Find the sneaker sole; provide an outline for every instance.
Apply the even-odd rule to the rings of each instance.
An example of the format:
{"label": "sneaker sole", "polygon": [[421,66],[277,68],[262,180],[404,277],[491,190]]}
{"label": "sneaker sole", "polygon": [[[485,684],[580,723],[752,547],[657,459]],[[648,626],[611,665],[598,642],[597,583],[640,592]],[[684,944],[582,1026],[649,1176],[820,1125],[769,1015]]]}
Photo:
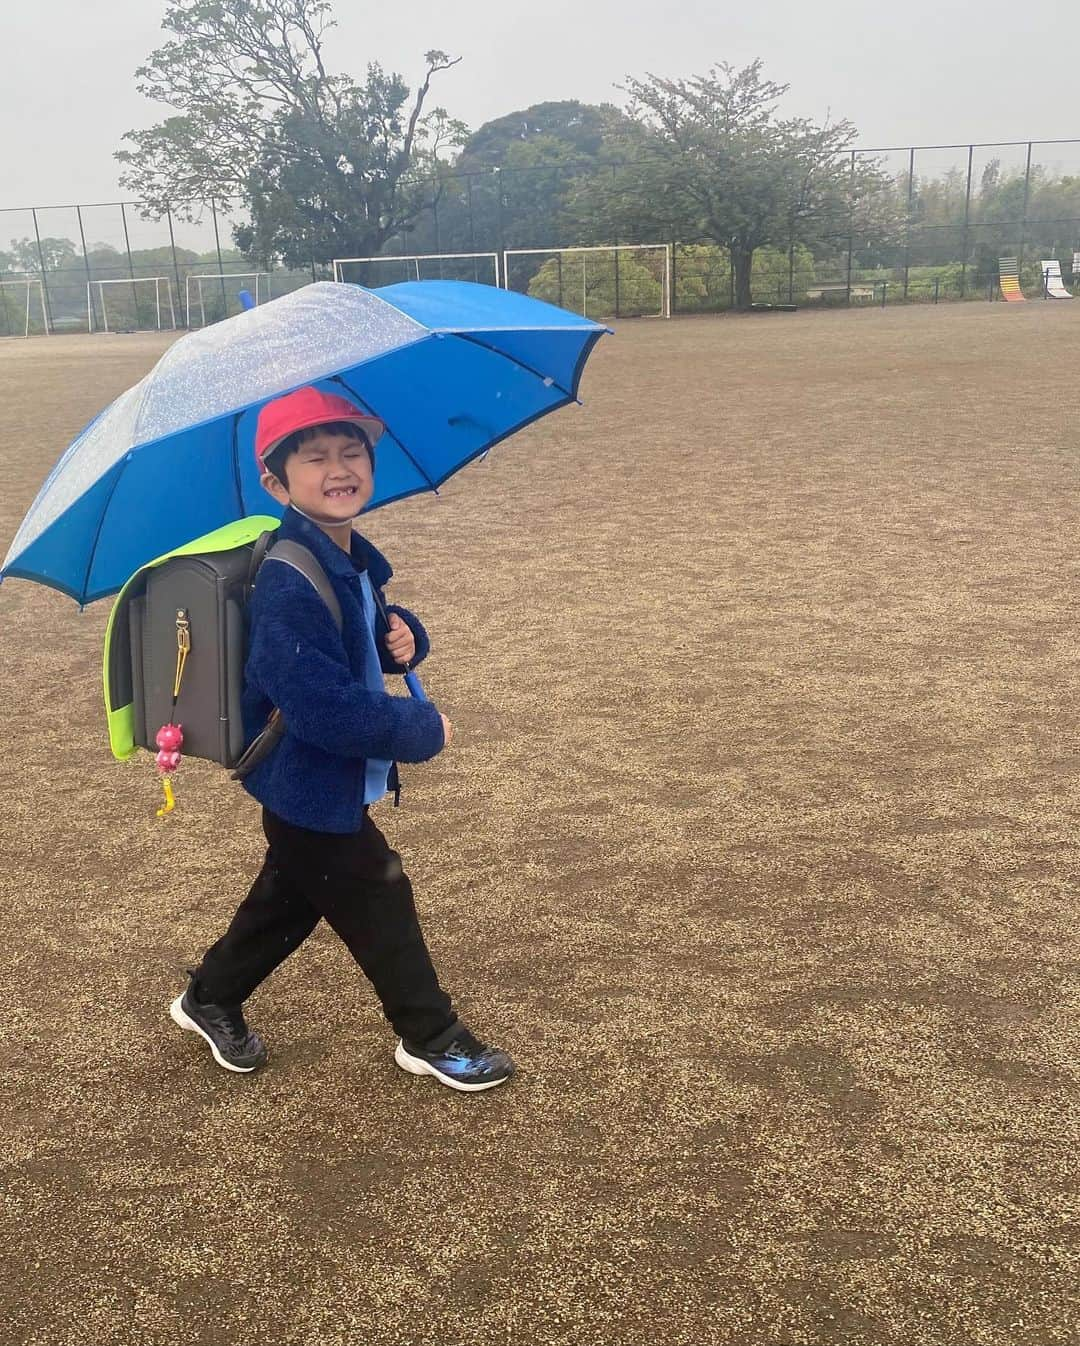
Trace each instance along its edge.
{"label": "sneaker sole", "polygon": [[404,1049],[403,1043],[400,1039],[394,1053],[394,1060],[399,1067],[408,1073],[419,1076],[430,1075],[449,1088],[464,1092],[475,1092],[484,1091],[506,1083],[510,1076],[484,1083],[467,1083],[456,1080],[438,1070],[427,1061],[413,1056]]}
{"label": "sneaker sole", "polygon": [[226,1070],[236,1073],[250,1073],[258,1069],[258,1065],[245,1067],[232,1064],[223,1058],[216,1045],[207,1033],[193,1020],[186,1013],[182,1007],[182,996],[178,996],[172,1003],[169,1010],[170,1016],[181,1029],[198,1034],[208,1045],[217,1064]]}

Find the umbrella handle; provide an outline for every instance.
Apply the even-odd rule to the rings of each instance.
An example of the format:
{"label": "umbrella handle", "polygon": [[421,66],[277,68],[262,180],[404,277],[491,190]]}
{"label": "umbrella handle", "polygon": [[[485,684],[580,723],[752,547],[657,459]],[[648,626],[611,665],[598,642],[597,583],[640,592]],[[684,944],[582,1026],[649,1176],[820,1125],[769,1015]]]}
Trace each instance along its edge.
{"label": "umbrella handle", "polygon": [[429,700],[420,682],[418,675],[413,670],[409,670],[404,673],[404,681],[409,690],[411,696],[421,702],[428,702]]}
{"label": "umbrella handle", "polygon": [[[407,667],[404,672],[404,680],[412,698],[422,702],[429,702],[430,698],[426,695],[418,676],[412,669]],[[371,592],[388,631],[390,627],[389,614],[374,585],[371,585]]]}

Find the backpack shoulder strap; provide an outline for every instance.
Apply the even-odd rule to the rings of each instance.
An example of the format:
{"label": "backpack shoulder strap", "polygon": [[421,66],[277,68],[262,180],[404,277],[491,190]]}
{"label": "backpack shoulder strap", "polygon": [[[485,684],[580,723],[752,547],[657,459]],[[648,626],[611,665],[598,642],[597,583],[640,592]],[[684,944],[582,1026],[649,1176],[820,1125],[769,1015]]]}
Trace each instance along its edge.
{"label": "backpack shoulder strap", "polygon": [[245,601],[249,600],[253,592],[258,571],[276,537],[276,530],[264,530],[253,542],[246,584]]}
{"label": "backpack shoulder strap", "polygon": [[324,569],[316,557],[307,547],[290,539],[282,539],[275,542],[272,548],[266,555],[264,562],[276,560],[291,567],[300,573],[311,583],[325,603],[339,632],[343,630],[343,616],[338,598]]}
{"label": "backpack shoulder strap", "polygon": [[[249,574],[251,583],[260,564],[275,560],[296,570],[311,583],[325,603],[339,632],[343,630],[343,616],[338,598],[324,569],[316,557],[307,547],[290,539],[272,540],[272,534],[263,534],[256,545],[262,548],[262,555],[253,561]],[[239,759],[232,774],[232,779],[242,781],[273,752],[286,731],[285,721],[279,709],[275,707],[271,712],[266,724]]]}

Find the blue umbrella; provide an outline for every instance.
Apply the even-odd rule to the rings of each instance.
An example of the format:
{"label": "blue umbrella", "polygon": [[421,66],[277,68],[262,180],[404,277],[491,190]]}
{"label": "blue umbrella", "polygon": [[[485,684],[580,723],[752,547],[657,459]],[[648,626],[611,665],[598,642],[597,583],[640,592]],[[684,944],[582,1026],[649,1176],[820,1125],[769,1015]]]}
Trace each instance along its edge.
{"label": "blue umbrella", "polygon": [[18,530],[0,572],[50,585],[84,604],[117,592],[134,571],[162,554],[234,520],[277,510],[259,484],[252,446],[258,410],[270,399],[309,384],[346,396],[379,417],[388,426],[378,446],[375,492],[369,509],[439,486],[454,472],[530,422],[575,400],[583,367],[604,326],[524,295],[466,282],[426,281],[395,285],[374,292],[352,285],[317,283],[178,340],[140,382],[123,394],[80,433],[53,469]]}

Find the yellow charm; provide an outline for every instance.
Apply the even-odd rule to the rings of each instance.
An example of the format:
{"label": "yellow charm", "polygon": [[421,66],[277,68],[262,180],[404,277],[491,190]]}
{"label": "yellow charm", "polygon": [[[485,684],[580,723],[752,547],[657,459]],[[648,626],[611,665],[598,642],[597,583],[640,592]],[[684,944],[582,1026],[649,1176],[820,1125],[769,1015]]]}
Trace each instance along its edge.
{"label": "yellow charm", "polygon": [[165,801],[163,807],[158,810],[156,816],[159,818],[163,818],[175,808],[175,800],[170,777],[163,774],[162,779]]}

